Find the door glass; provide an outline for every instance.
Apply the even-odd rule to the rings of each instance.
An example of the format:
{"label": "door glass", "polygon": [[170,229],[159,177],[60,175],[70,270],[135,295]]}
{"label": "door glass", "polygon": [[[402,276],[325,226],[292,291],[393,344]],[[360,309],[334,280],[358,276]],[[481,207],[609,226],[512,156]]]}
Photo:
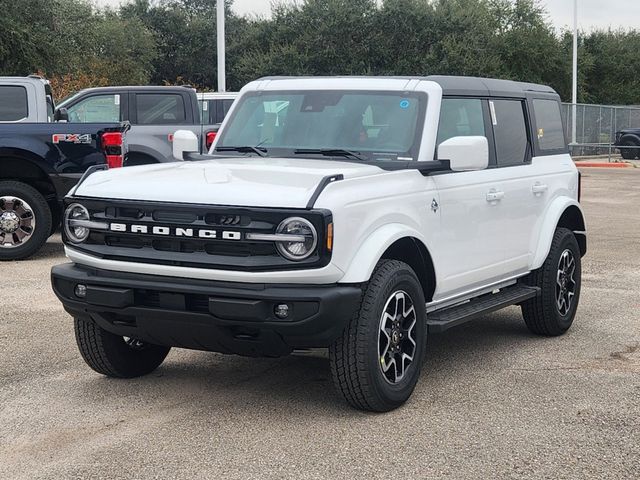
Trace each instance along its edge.
{"label": "door glass", "polygon": [[200,114],[201,124],[207,124],[208,122],[209,109],[208,108],[208,101],[199,99],[198,102],[199,110]]}
{"label": "door glass", "polygon": [[457,136],[485,136],[485,128],[482,104],[481,99],[465,99],[443,98],[441,106],[441,110],[437,140],[438,144]]}
{"label": "door glass", "polygon": [[96,95],[85,98],[67,108],[69,116],[69,122],[76,123],[116,123],[120,121],[120,94],[110,94],[108,95]]}
{"label": "door glass", "polygon": [[537,137],[540,150],[557,150],[566,149],[566,144],[559,102],[553,100],[533,99],[533,107],[536,121],[537,133]]}
{"label": "door glass", "polygon": [[494,134],[496,146],[497,162],[497,166],[507,166],[523,164],[526,159],[528,141],[527,130],[524,114],[523,102],[519,100],[492,100],[492,111],[494,127]]}
{"label": "door glass", "polygon": [[186,123],[186,117],[184,101],[182,96],[177,94],[136,94],[137,112],[137,123],[143,125],[163,125],[182,124]]}
{"label": "door glass", "polygon": [[0,121],[6,121],[10,122],[23,120],[28,117],[28,113],[27,92],[25,88],[20,86],[0,86]]}
{"label": "door glass", "polygon": [[233,103],[233,99],[223,99],[221,100],[216,100],[217,105],[215,123],[222,123],[228,112],[230,108]]}

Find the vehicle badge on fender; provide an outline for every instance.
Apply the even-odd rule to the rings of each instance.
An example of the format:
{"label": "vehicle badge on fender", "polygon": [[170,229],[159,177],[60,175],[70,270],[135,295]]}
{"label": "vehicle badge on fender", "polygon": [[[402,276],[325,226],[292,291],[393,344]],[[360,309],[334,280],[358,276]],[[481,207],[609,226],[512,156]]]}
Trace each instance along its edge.
{"label": "vehicle badge on fender", "polygon": [[64,142],[68,143],[81,144],[90,144],[92,140],[91,134],[52,134],[52,143],[56,144]]}

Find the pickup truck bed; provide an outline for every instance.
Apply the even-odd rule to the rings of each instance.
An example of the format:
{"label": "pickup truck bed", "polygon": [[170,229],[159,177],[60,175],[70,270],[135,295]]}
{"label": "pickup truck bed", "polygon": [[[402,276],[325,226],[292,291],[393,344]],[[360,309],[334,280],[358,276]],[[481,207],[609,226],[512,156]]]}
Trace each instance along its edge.
{"label": "pickup truck bed", "polygon": [[13,260],[25,258],[35,253],[60,224],[62,212],[62,199],[90,166],[107,163],[120,167],[124,159],[125,147],[122,136],[128,128],[128,124],[108,123],[18,123],[0,124],[0,260]]}

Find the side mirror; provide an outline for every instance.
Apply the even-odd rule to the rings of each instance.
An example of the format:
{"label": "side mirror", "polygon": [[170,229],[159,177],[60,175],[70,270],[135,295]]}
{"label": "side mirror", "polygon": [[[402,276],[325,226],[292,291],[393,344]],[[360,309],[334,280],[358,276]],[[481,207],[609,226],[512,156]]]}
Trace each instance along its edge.
{"label": "side mirror", "polygon": [[184,153],[199,153],[199,141],[197,136],[193,132],[186,130],[177,130],[173,136],[173,157],[177,160],[184,161]]}
{"label": "side mirror", "polygon": [[59,122],[68,122],[69,120],[69,115],[67,109],[63,107],[61,107],[55,111],[54,116],[54,121]]}
{"label": "side mirror", "polygon": [[458,136],[449,139],[441,143],[438,147],[438,158],[444,160],[449,160],[451,171],[473,171],[486,169],[488,165],[489,155],[489,150],[487,138],[483,136]]}

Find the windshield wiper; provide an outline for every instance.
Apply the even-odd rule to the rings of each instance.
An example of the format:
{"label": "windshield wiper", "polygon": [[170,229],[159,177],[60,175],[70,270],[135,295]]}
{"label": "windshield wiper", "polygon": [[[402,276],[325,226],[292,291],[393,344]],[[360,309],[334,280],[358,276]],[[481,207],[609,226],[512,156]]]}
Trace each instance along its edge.
{"label": "windshield wiper", "polygon": [[263,147],[255,146],[222,146],[215,149],[216,152],[235,151],[243,153],[254,153],[262,157],[267,156],[267,149]]}
{"label": "windshield wiper", "polygon": [[294,151],[294,154],[298,154],[302,155],[307,154],[319,154],[325,156],[340,156],[357,159],[361,161],[365,161],[368,160],[359,153],[361,152],[355,152],[350,150],[342,149],[298,149]]}

